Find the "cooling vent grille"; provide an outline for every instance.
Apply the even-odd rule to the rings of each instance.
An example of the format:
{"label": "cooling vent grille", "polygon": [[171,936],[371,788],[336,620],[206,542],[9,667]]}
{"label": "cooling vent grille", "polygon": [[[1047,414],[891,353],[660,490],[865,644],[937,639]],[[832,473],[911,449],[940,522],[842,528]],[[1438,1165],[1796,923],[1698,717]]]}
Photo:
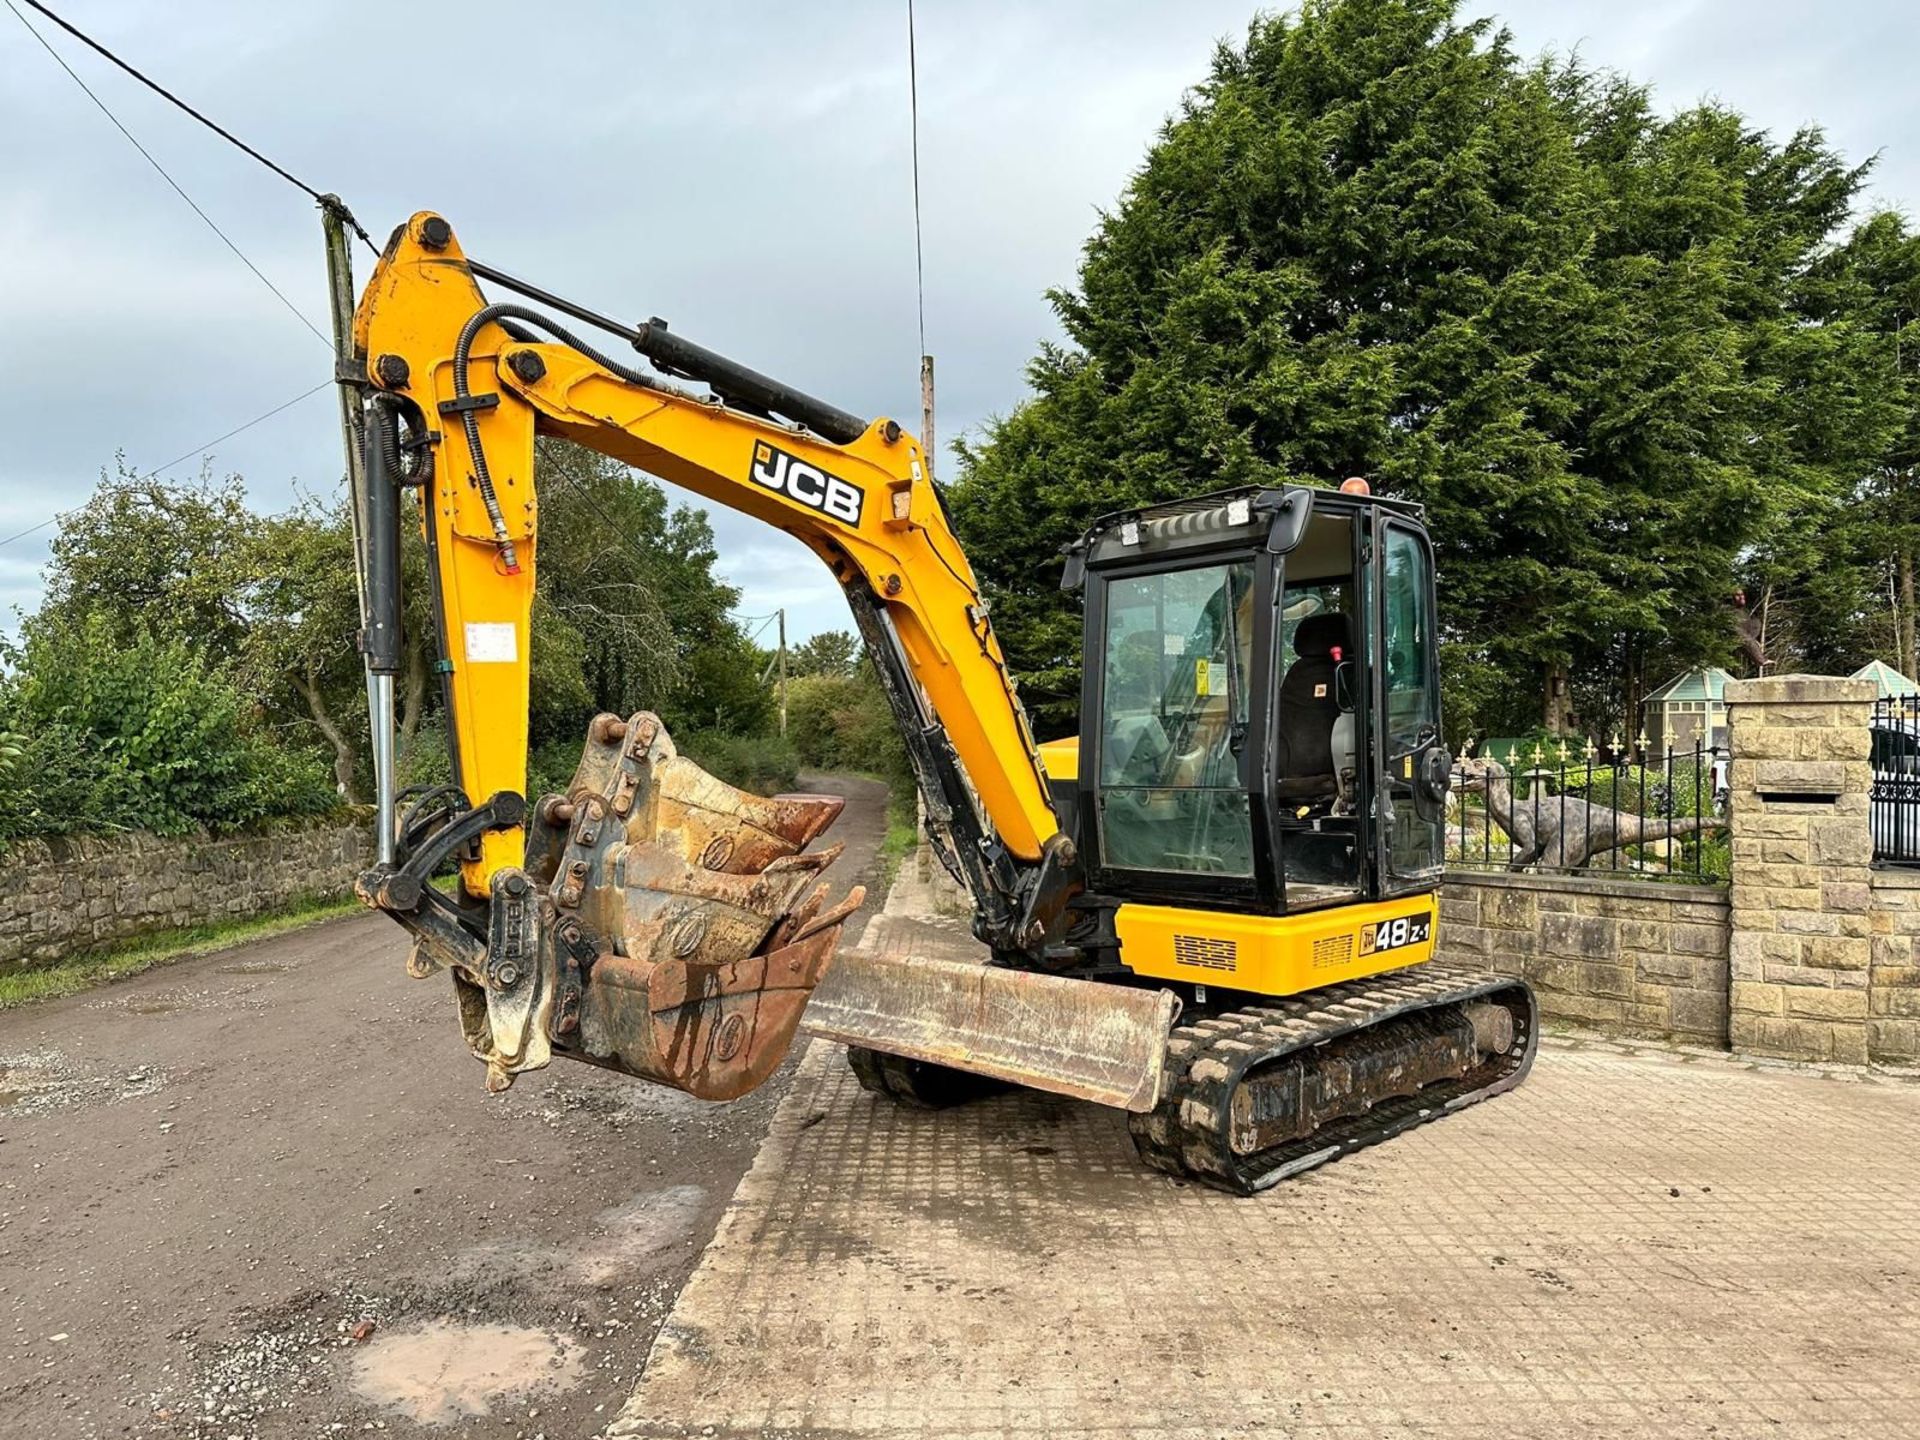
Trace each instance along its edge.
{"label": "cooling vent grille", "polygon": [[1237,968],[1237,946],[1234,941],[1216,938],[1178,934],[1174,935],[1174,956],[1177,964],[1230,972]]}
{"label": "cooling vent grille", "polygon": [[1314,969],[1325,968],[1346,963],[1352,957],[1354,940],[1351,934],[1321,938],[1313,943],[1311,962]]}

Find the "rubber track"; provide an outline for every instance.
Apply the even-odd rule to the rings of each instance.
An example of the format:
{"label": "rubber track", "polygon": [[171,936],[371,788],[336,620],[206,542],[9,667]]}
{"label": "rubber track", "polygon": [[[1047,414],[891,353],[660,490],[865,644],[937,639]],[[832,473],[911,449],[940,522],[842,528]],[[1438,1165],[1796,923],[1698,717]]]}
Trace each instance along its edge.
{"label": "rubber track", "polygon": [[[1417,968],[1335,985],[1294,998],[1265,1001],[1242,1009],[1208,1014],[1176,1028],[1169,1039],[1167,1087],[1153,1111],[1128,1117],[1130,1129],[1141,1158],[1154,1168],[1241,1195],[1252,1195],[1281,1181],[1513,1088],[1526,1076],[1537,1048],[1539,1027],[1535,999],[1524,982],[1440,961]],[[1457,1080],[1429,1085],[1415,1095],[1381,1102],[1363,1114],[1335,1120],[1312,1135],[1250,1155],[1235,1155],[1230,1148],[1228,1117],[1232,1094],[1250,1073],[1296,1052],[1402,1016],[1483,998],[1507,1005],[1515,1019],[1515,1044],[1507,1054],[1493,1057]]]}

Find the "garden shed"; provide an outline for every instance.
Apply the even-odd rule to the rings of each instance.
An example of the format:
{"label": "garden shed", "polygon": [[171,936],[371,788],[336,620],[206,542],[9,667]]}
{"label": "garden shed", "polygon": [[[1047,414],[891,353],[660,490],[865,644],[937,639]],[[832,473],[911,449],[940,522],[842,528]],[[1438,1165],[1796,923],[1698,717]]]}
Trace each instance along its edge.
{"label": "garden shed", "polygon": [[1725,669],[1708,665],[1684,672],[1658,688],[1644,700],[1642,723],[1650,752],[1690,750],[1697,744],[1712,748],[1724,748],[1728,742],[1724,687],[1733,678]]}

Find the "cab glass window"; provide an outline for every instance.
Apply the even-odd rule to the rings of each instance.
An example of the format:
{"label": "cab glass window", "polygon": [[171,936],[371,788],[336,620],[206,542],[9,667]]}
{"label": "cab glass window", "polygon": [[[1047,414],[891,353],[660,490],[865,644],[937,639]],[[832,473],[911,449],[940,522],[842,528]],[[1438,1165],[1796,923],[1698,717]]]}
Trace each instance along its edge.
{"label": "cab glass window", "polygon": [[1250,876],[1253,872],[1249,805],[1240,759],[1246,740],[1251,665],[1253,565],[1241,562],[1110,581],[1106,593],[1106,628],[1103,636],[1098,803],[1104,864],[1114,868]]}
{"label": "cab glass window", "polygon": [[1393,813],[1388,861],[1392,875],[1414,879],[1428,877],[1440,866],[1444,851],[1443,815],[1437,811],[1424,815],[1413,795],[1424,751],[1438,742],[1438,702],[1433,661],[1434,618],[1431,613],[1431,567],[1426,547],[1414,532],[1397,526],[1387,527],[1384,542],[1381,622],[1386,786]]}

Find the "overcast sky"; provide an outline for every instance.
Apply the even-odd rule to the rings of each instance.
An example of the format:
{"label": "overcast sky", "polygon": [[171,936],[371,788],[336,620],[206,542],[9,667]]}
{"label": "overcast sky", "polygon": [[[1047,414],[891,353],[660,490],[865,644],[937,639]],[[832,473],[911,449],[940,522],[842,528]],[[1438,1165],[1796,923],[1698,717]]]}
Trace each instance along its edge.
{"label": "overcast sky", "polygon": [[[816,4],[458,3],[267,6],[223,0],[55,0],[54,7],[310,182],[345,195],[377,240],[414,209],[434,208],[451,218],[469,252],[618,316],[668,316],[676,330],[857,412],[918,418],[905,0]],[[0,374],[0,538],[81,502],[118,448],[142,471],[191,453],[169,476],[191,478],[204,443],[326,378],[329,354],[166,186],[13,17],[0,13],[0,324],[9,338]],[[938,358],[942,440],[1021,399],[1026,360],[1055,329],[1042,291],[1071,281],[1080,246],[1220,37],[1239,37],[1256,7],[1242,0],[1068,0],[1026,5],[920,0],[918,9],[927,340]],[[1467,0],[1465,14],[1499,13],[1525,53],[1571,49],[1653,85],[1667,108],[1715,95],[1780,133],[1816,119],[1851,159],[1881,154],[1870,203],[1911,211],[1920,198],[1920,4],[1913,0]],[[35,25],[237,244],[324,331],[324,280],[317,215],[303,197],[36,17]],[[336,404],[326,391],[207,451],[216,471],[241,473],[263,508],[341,483]],[[716,511],[723,570],[741,589],[744,615],[789,606],[790,637],[849,625],[843,600],[808,552],[759,524]],[[0,547],[0,610],[36,605],[50,528]]]}

